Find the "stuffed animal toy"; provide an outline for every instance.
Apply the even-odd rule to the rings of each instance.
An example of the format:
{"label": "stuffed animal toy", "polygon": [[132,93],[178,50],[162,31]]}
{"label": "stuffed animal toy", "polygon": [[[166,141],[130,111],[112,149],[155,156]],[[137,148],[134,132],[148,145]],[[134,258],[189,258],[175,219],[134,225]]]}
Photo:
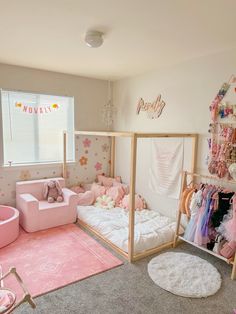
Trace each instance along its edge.
{"label": "stuffed animal toy", "polygon": [[55,201],[59,202],[63,202],[64,198],[63,197],[63,192],[58,181],[56,180],[50,180],[44,184],[44,188],[43,195],[46,200],[50,203],[52,203]]}

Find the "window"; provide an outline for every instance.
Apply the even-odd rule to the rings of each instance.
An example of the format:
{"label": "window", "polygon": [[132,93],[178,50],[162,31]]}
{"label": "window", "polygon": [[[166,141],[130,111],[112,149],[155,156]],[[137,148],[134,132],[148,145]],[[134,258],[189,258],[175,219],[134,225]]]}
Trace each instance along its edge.
{"label": "window", "polygon": [[68,142],[67,156],[69,161],[74,161],[74,136],[72,132],[74,131],[74,97],[54,96],[1,90],[1,101],[2,129],[0,133],[2,137],[3,154],[0,156],[2,163],[6,165],[10,163],[15,164],[47,163],[54,162],[61,162],[63,158],[63,130],[68,132],[67,144]]}

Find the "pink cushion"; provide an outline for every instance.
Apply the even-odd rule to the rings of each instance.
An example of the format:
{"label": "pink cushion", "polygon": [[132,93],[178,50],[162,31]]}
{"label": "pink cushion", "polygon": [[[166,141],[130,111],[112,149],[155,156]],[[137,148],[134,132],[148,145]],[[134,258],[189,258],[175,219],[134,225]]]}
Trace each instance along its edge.
{"label": "pink cushion", "polygon": [[[146,208],[146,204],[145,200],[140,196],[142,195],[135,194],[135,210],[142,210]],[[121,207],[128,210],[129,208],[129,194],[127,195],[125,195],[123,199],[122,199],[120,203],[120,207]]]}
{"label": "pink cushion", "polygon": [[83,190],[84,188],[84,191],[90,191],[92,186],[92,183],[86,183],[82,184],[82,186]]}
{"label": "pink cushion", "polygon": [[129,186],[123,183],[122,183],[115,181],[113,182],[113,186],[118,187],[116,186],[122,187],[125,193],[125,194],[129,194]]}
{"label": "pink cushion", "polygon": [[91,189],[91,190],[94,194],[94,199],[97,199],[97,197],[107,194],[106,193],[107,188],[104,186],[102,186],[96,183],[93,183]]}
{"label": "pink cushion", "polygon": [[115,202],[115,205],[118,206],[119,206],[120,201],[121,201],[125,194],[125,193],[124,189],[120,186],[113,186],[115,187],[111,187],[106,191],[106,195],[110,196]]}
{"label": "pink cushion", "polygon": [[113,184],[113,182],[121,182],[121,178],[122,177],[118,176],[114,178],[110,177],[107,177],[103,175],[97,175],[97,179],[99,184],[104,185],[102,186],[111,187]]}
{"label": "pink cushion", "polygon": [[84,206],[88,206],[93,204],[95,199],[94,194],[95,193],[91,191],[87,191],[83,193],[79,193],[78,196],[78,205]]}
{"label": "pink cushion", "polygon": [[69,189],[78,194],[80,193],[84,193],[85,191],[85,189],[79,185],[77,186],[73,186]]}

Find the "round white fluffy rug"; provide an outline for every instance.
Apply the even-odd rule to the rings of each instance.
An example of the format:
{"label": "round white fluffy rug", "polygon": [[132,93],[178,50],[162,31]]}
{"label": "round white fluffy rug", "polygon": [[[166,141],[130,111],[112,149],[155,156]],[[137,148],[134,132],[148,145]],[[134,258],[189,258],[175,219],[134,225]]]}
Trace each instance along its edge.
{"label": "round white fluffy rug", "polygon": [[151,278],[158,286],[174,294],[185,297],[200,298],[209,296],[214,294],[221,288],[221,277],[216,268],[206,261],[198,257],[189,254],[172,252],[167,252],[156,257],[151,260],[148,265],[148,272]]}

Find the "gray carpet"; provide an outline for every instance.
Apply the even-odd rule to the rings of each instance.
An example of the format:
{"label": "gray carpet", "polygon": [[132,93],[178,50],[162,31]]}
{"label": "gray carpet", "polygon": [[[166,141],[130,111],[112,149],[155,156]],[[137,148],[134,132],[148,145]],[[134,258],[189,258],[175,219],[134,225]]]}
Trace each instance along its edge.
{"label": "gray carpet", "polygon": [[21,314],[26,314],[30,313],[41,314],[65,314],[69,313],[88,314],[127,314],[155,314],[169,313],[182,314],[233,314],[233,309],[236,308],[236,281],[231,281],[230,278],[231,267],[222,261],[187,244],[182,244],[175,250],[194,254],[206,259],[214,265],[220,272],[223,278],[222,287],[216,295],[203,299],[194,299],[179,297],[165,291],[160,288],[152,282],[147,273],[147,264],[152,257],[147,258],[133,264],[125,262],[124,265],[71,285],[35,299],[37,305],[37,309],[33,311],[27,304],[22,306],[14,313]]}

